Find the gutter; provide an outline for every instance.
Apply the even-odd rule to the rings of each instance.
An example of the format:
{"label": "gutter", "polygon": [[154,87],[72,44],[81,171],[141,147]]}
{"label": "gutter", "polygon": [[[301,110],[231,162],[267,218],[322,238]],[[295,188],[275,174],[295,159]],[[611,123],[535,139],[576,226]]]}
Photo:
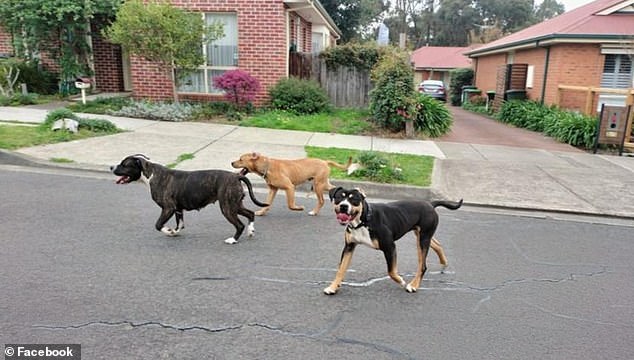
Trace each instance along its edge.
{"label": "gutter", "polygon": [[544,104],[545,98],[546,86],[548,75],[550,56],[551,47],[549,46],[545,46],[546,54],[544,67],[544,71],[542,84],[540,104]]}
{"label": "gutter", "polygon": [[522,40],[511,43],[495,46],[485,49],[480,48],[464,53],[471,58],[505,52],[513,50],[541,47],[545,45],[550,45],[560,43],[601,43],[612,42],[617,43],[622,42],[622,37],[619,35],[580,35],[558,34],[550,34],[526,40]]}

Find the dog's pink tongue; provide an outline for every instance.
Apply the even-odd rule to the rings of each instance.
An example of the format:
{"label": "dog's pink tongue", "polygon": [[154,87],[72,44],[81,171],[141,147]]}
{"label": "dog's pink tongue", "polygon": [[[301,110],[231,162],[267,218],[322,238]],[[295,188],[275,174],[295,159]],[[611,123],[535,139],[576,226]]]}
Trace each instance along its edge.
{"label": "dog's pink tongue", "polygon": [[126,183],[128,177],[126,176],[121,176],[121,177],[117,179],[116,184],[122,184]]}
{"label": "dog's pink tongue", "polygon": [[344,213],[338,213],[336,216],[338,221],[342,224],[348,223],[350,221],[350,217],[348,214]]}

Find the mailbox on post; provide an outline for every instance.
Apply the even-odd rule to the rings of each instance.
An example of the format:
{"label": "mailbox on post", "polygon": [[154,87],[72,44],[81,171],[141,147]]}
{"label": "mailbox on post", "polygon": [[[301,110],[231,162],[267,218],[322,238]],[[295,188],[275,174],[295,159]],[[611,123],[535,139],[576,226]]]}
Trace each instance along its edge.
{"label": "mailbox on post", "polygon": [[610,106],[603,104],[601,108],[600,116],[597,128],[594,147],[594,153],[596,153],[599,144],[615,145],[619,145],[619,155],[622,155],[624,143],[626,135],[626,130],[631,111],[631,106]]}
{"label": "mailbox on post", "polygon": [[82,102],[85,106],[86,102],[86,89],[89,89],[91,86],[91,79],[87,77],[78,77],[75,81],[75,87],[81,90],[82,98]]}

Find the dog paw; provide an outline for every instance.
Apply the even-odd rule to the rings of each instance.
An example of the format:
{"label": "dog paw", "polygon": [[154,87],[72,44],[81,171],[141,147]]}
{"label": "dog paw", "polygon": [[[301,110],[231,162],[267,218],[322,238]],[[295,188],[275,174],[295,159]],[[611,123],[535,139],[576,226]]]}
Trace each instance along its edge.
{"label": "dog paw", "polygon": [[337,290],[336,288],[333,288],[329,286],[322,291],[327,295],[332,295],[336,294]]}
{"label": "dog paw", "polygon": [[255,212],[255,215],[258,216],[263,216],[267,213],[265,212],[267,211],[259,210]]}
{"label": "dog paw", "polygon": [[447,269],[448,265],[444,264],[446,265],[442,265],[440,271],[441,274],[444,274],[446,269]]}
{"label": "dog paw", "polygon": [[308,215],[313,216],[317,216],[318,214],[318,213],[312,210],[308,213]]}
{"label": "dog paw", "polygon": [[417,290],[418,289],[414,287],[410,284],[408,284],[405,288],[405,290],[409,293],[415,293]]}
{"label": "dog paw", "polygon": [[235,240],[233,237],[231,237],[226,239],[223,241],[227,244],[235,244],[239,241]]}
{"label": "dog paw", "polygon": [[249,223],[248,227],[247,228],[247,234],[250,238],[251,237],[253,236],[255,231],[253,223]]}
{"label": "dog paw", "polygon": [[161,230],[161,232],[167,235],[167,236],[174,237],[179,235],[179,231],[168,227],[163,227]]}

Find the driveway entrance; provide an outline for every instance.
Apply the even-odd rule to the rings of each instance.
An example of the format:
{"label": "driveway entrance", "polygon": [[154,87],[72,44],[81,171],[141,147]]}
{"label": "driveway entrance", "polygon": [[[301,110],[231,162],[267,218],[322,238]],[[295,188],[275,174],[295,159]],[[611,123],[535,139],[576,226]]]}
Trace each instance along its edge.
{"label": "driveway entrance", "polygon": [[489,145],[499,145],[526,148],[532,148],[553,151],[584,152],[566,143],[561,143],[541,133],[519,128],[494,120],[482,115],[476,114],[455,106],[448,106],[454,121],[451,131],[445,135],[436,139],[437,141]]}

